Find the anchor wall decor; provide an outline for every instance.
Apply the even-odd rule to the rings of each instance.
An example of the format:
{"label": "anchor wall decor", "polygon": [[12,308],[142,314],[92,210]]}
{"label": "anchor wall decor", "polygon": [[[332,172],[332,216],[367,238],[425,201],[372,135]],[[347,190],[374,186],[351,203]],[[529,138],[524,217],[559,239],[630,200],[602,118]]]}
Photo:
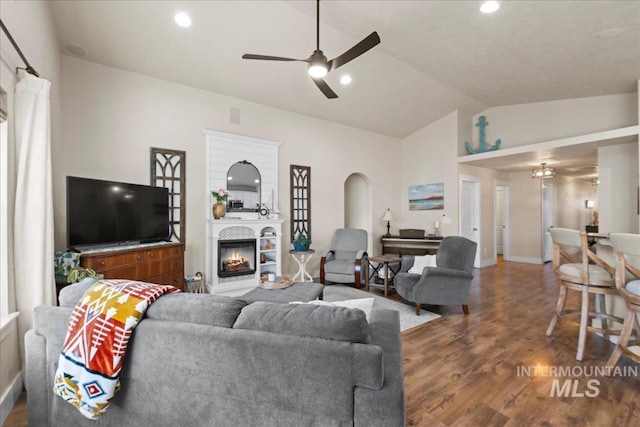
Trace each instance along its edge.
{"label": "anchor wall decor", "polygon": [[470,154],[483,153],[483,152],[494,151],[498,149],[501,143],[501,139],[497,139],[494,145],[487,144],[485,141],[485,127],[490,123],[486,121],[485,116],[480,116],[476,124],[479,128],[479,138],[480,144],[478,150],[474,149],[469,142],[465,141],[465,147]]}

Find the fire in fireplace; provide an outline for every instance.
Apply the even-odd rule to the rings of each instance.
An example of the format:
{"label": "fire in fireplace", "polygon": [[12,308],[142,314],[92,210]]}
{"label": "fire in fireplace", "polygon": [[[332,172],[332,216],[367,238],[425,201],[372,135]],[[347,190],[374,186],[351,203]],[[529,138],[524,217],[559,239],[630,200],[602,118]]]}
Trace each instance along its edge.
{"label": "fire in fireplace", "polygon": [[239,240],[219,240],[218,263],[218,277],[228,277],[254,274],[256,270],[256,243],[255,239],[243,239]]}

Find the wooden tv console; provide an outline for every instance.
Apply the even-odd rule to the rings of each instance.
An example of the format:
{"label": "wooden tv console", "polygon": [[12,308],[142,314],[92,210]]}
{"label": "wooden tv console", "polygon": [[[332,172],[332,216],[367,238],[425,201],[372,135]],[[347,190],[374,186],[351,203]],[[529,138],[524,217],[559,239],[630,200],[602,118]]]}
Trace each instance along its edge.
{"label": "wooden tv console", "polygon": [[184,289],[184,252],[185,244],[179,242],[151,245],[146,245],[130,249],[119,249],[81,254],[80,265],[86,268],[90,268],[103,275],[107,279],[128,279],[160,284],[170,284],[180,289]]}

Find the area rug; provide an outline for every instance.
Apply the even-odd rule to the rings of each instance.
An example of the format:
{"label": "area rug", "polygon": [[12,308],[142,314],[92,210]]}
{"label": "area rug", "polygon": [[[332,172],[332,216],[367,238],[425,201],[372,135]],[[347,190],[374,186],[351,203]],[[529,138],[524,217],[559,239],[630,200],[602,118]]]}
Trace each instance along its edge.
{"label": "area rug", "polygon": [[393,310],[400,313],[400,330],[404,331],[439,318],[439,314],[430,312],[423,309],[418,317],[415,313],[415,306],[410,305],[395,301],[350,287],[342,285],[331,285],[325,287],[323,294],[323,299],[328,302],[362,298],[374,298],[374,308],[381,308]]}

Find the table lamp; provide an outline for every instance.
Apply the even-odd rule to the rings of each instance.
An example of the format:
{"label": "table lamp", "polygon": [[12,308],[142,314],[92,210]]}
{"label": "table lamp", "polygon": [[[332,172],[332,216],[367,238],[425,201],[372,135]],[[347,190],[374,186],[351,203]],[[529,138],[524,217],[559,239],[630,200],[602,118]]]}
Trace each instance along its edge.
{"label": "table lamp", "polygon": [[382,219],[382,220],[387,222],[387,232],[385,236],[386,237],[390,237],[390,221],[394,220],[394,218],[391,212],[390,213],[390,209],[387,209]]}

